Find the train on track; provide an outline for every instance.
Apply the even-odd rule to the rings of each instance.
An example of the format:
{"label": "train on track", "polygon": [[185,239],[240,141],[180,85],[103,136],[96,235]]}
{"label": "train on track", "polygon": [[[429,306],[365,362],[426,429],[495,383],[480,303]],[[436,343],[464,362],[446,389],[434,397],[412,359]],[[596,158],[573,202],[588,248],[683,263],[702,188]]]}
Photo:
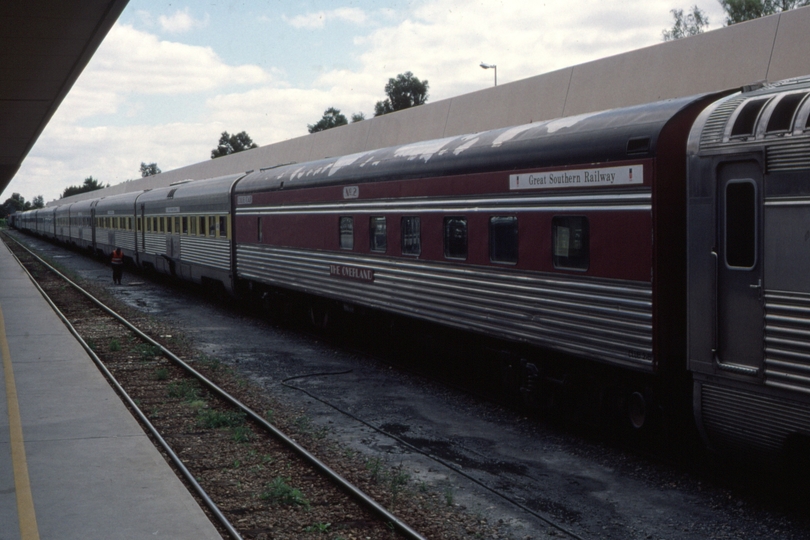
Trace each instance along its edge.
{"label": "train on track", "polygon": [[12,226],[107,256],[118,245],[132,264],[200,283],[217,284],[237,296],[255,297],[287,291],[306,294],[322,324],[331,307],[370,308],[445,325],[528,347],[535,353],[509,368],[519,370],[518,385],[524,393],[542,392],[544,378],[565,376],[566,363],[545,358],[571,358],[571,365],[611,369],[622,383],[619,398],[631,424],[641,428],[664,395],[687,401],[706,444],[721,451],[773,454],[810,445],[810,77],[727,92],[676,99],[295,164],[44,208],[13,215]]}

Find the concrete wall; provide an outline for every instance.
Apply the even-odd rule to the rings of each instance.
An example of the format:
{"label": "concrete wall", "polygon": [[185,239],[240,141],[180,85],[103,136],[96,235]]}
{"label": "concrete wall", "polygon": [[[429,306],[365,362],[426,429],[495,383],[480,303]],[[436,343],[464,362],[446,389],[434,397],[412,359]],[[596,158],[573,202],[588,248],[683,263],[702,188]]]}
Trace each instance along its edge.
{"label": "concrete wall", "polygon": [[163,186],[179,180],[206,178],[293,162],[303,162],[378,148],[498,128],[671,98],[729,89],[762,81],[774,81],[810,74],[810,39],[806,36],[810,25],[810,6],[682,39],[664,43],[409,109],[216,159],[184,167],[145,179],[123,183],[101,191],[74,196],[54,203],[60,203]]}

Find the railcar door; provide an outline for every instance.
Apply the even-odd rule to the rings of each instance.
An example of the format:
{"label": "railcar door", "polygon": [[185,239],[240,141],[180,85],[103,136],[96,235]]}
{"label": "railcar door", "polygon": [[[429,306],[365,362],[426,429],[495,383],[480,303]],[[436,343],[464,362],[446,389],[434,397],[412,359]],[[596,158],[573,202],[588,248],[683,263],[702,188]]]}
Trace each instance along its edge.
{"label": "railcar door", "polygon": [[96,246],[96,232],[97,228],[95,224],[96,212],[94,204],[90,211],[90,222],[89,226],[90,236],[90,247],[95,254]]}
{"label": "railcar door", "polygon": [[754,376],[759,374],[763,359],[764,319],[763,290],[763,269],[761,244],[762,216],[762,173],[759,165],[756,161],[722,162],[717,170],[718,208],[716,267],[717,285],[717,319],[715,351],[715,360],[721,369]]}

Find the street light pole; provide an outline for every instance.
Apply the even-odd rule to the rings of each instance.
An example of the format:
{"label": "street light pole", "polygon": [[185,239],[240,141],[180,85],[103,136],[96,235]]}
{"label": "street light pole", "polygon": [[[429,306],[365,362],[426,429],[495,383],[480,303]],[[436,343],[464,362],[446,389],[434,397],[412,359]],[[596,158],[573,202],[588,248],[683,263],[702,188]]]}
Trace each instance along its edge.
{"label": "street light pole", "polygon": [[494,85],[497,86],[497,66],[492,64],[487,64],[482,62],[480,65],[481,68],[486,69],[490,69],[490,68],[494,69]]}

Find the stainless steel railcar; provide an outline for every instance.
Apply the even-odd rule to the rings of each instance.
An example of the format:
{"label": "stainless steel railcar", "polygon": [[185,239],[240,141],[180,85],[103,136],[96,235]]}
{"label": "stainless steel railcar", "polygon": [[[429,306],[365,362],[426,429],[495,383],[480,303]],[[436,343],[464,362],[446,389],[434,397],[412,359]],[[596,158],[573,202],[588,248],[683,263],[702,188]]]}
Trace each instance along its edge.
{"label": "stainless steel railcar", "polygon": [[[810,276],[810,79],[787,81],[760,89],[685,98],[292,165],[143,193],[137,200],[138,262],[189,280],[215,279],[240,292],[298,291],[339,304],[376,308],[537,347],[533,363],[541,364],[544,350],[593,361],[628,375],[633,423],[641,426],[649,394],[639,383],[692,400],[694,417],[708,445],[725,450],[774,452],[810,441]],[[33,231],[36,221],[23,216],[17,222]],[[181,269],[185,260],[200,272]],[[97,202],[77,203],[92,209]]]}
{"label": "stainless steel railcar", "polygon": [[122,249],[123,256],[131,261],[137,261],[138,257],[137,252],[135,224],[135,204],[142,191],[100,198],[93,209],[94,240],[92,248],[99,255],[106,258],[110,256],[117,246]]}
{"label": "stainless steel railcar", "polygon": [[710,443],[722,448],[745,446],[768,452],[794,444],[805,449],[810,423],[810,79],[790,81],[721,99],[705,110],[694,125],[689,139],[687,196],[688,278],[688,367],[694,377],[694,410],[699,425]]}
{"label": "stainless steel railcar", "polygon": [[[685,333],[686,304],[685,231],[686,142],[693,121],[717,95],[680,99],[373,151],[248,174],[234,189],[237,277],[255,289],[264,286],[297,290],[340,302],[380,309],[595,361],[633,374],[626,390],[634,403],[633,422],[642,426],[650,395],[647,389],[657,377],[686,378]],[[526,369],[545,367],[539,353]]]}
{"label": "stainless steel railcar", "polygon": [[138,254],[140,264],[168,274],[199,283],[208,282],[222,284],[226,290],[232,290],[232,229],[230,194],[234,184],[244,174],[235,174],[212,179],[178,184],[146,192],[139,196],[135,202],[137,212]]}

